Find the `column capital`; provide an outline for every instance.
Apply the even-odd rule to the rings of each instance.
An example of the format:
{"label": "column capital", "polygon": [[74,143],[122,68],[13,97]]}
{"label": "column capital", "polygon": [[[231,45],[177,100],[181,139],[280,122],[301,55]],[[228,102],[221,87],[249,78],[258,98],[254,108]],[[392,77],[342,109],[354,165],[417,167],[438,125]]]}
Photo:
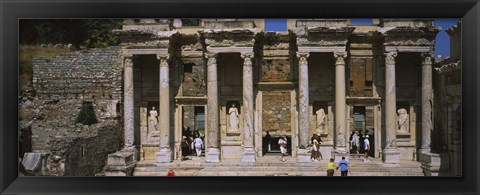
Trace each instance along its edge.
{"label": "column capital", "polygon": [[208,66],[212,65],[216,65],[216,59],[218,55],[218,53],[209,52],[205,52],[207,53],[204,53],[204,57],[208,60],[207,64]]}
{"label": "column capital", "polygon": [[426,53],[421,53],[422,59],[422,65],[432,65],[434,57],[434,52],[424,52]]}
{"label": "column capital", "polygon": [[123,54],[121,55],[124,61],[124,64],[123,62],[124,67],[133,67],[133,55],[131,54]]}
{"label": "column capital", "polygon": [[250,60],[254,57],[254,53],[252,52],[244,52],[246,53],[241,53],[241,56],[244,60],[244,66],[252,66],[252,60]]}
{"label": "column capital", "polygon": [[168,62],[166,62],[170,59],[170,55],[167,53],[168,54],[162,53],[157,53],[156,56],[157,59],[160,60],[160,65],[161,67],[166,66],[168,66]]}
{"label": "column capital", "polygon": [[205,52],[204,55],[205,58],[208,59],[213,58],[217,58],[218,54],[219,53],[211,52]]}
{"label": "column capital", "polygon": [[334,56],[336,60],[336,63],[334,64],[339,65],[345,65],[345,57],[346,59],[348,55],[347,52],[334,52]]}
{"label": "column capital", "polygon": [[241,55],[242,58],[247,59],[245,58],[250,58],[250,59],[254,57],[254,52],[242,52]]}
{"label": "column capital", "polygon": [[385,53],[385,59],[386,65],[395,65],[395,59],[397,56],[398,52],[396,51],[393,51]]}
{"label": "column capital", "polygon": [[310,52],[296,52],[296,55],[299,61],[299,65],[308,65],[308,61],[307,60],[310,54],[308,53]]}

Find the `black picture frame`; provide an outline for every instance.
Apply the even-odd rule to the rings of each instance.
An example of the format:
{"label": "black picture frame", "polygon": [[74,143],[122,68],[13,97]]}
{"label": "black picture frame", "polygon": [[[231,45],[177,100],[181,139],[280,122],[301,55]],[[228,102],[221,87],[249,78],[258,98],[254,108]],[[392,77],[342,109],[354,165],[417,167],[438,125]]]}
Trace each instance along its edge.
{"label": "black picture frame", "polygon": [[[172,194],[202,193],[207,194],[253,193],[260,194],[297,194],[301,193],[354,194],[476,194],[480,194],[479,181],[479,108],[479,45],[480,3],[476,0],[356,0],[319,1],[311,0],[296,1],[292,0],[251,0],[240,2],[233,0],[209,0],[195,1],[191,0],[163,1],[145,0],[141,1],[127,0],[62,0],[14,1],[0,0],[0,44],[0,92],[0,193],[7,194]],[[330,178],[292,177],[124,177],[17,177],[18,124],[18,19],[23,18],[150,18],[148,17],[163,18],[298,18],[381,18],[412,18],[416,17],[427,18],[462,18],[462,84],[463,90],[462,99],[463,167],[462,177],[337,177]]]}

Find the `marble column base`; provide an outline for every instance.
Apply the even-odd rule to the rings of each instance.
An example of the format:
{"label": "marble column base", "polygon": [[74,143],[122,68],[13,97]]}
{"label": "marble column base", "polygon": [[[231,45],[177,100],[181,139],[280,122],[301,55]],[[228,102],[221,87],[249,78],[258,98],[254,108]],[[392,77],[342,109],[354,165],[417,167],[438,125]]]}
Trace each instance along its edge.
{"label": "marble column base", "polygon": [[342,157],[346,157],[345,158],[348,162],[349,158],[349,153],[346,149],[345,147],[337,147],[334,151],[334,161],[338,162],[338,161],[342,160]]}
{"label": "marble column base", "polygon": [[206,152],[205,162],[209,163],[213,163],[220,162],[220,150],[217,148],[208,148]]}
{"label": "marble column base", "polygon": [[297,162],[302,163],[307,162],[311,162],[311,154],[308,149],[298,149],[297,152]]}
{"label": "marble column base", "polygon": [[254,149],[255,148],[244,148],[244,150],[242,156],[241,162],[256,162],[256,153]]}
{"label": "marble column base", "polygon": [[166,148],[161,148],[157,153],[157,163],[168,163],[172,162],[172,151],[168,148],[164,149]]}
{"label": "marble column base", "polygon": [[139,150],[134,146],[128,146],[130,147],[124,146],[121,150],[121,152],[125,152],[132,153],[133,155],[133,159],[134,161],[138,161],[139,154]]}
{"label": "marble column base", "polygon": [[387,164],[399,164],[400,162],[400,150],[399,152],[398,148],[385,148],[383,151],[383,162]]}
{"label": "marble column base", "polygon": [[441,159],[439,154],[432,153],[431,154],[430,149],[420,149],[419,159],[421,163],[421,166],[424,172],[425,176],[438,176],[440,172],[442,163],[441,164]]}

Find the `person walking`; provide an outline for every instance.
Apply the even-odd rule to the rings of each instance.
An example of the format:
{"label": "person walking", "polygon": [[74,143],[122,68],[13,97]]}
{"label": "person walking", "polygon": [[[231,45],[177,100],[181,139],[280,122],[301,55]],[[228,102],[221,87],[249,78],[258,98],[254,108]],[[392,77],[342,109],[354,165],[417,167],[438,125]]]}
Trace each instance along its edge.
{"label": "person walking", "polygon": [[200,157],[202,152],[202,148],[203,142],[199,136],[197,136],[194,140],[192,145],[194,145],[196,152],[197,157]]}
{"label": "person walking", "polygon": [[185,157],[188,155],[189,149],[189,142],[186,136],[183,136],[182,138],[181,145],[182,159],[181,159],[182,161],[188,158]]}
{"label": "person walking", "polygon": [[330,160],[327,164],[327,176],[334,176],[335,168],[334,162],[334,158],[330,158]]}
{"label": "person walking", "polygon": [[368,163],[371,161],[368,159],[370,147],[369,139],[369,135],[366,135],[364,141],[364,163]]}
{"label": "person walking", "polygon": [[285,135],[284,137],[279,139],[278,143],[280,146],[281,153],[282,157],[281,161],[285,162],[286,161],[285,157],[287,156],[287,140]]}
{"label": "person walking", "polygon": [[358,158],[361,158],[359,154],[360,142],[359,137],[356,132],[355,132],[352,137],[350,141],[351,147],[352,145],[352,151],[356,153],[358,156]]}
{"label": "person walking", "polygon": [[341,174],[341,176],[348,176],[349,171],[350,173],[349,166],[349,162],[345,160],[345,157],[342,157],[342,160],[340,161],[338,166],[337,169],[340,168]]}
{"label": "person walking", "polygon": [[315,139],[314,138],[312,149],[313,147],[313,157],[315,162],[318,162],[318,156],[319,142]]}

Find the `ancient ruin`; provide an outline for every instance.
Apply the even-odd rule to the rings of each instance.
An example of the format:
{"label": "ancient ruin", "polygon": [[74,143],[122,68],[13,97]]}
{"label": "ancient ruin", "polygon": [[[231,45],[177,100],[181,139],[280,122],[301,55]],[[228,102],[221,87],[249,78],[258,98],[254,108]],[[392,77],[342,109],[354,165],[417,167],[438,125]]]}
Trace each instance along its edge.
{"label": "ancient ruin", "polygon": [[[368,136],[372,147],[371,157],[378,160],[379,166],[390,165],[398,167],[411,166],[423,175],[459,175],[461,171],[461,87],[460,23],[447,31],[455,44],[450,59],[434,59],[435,38],[440,28],[434,25],[434,19],[374,19],[372,25],[353,25],[346,19],[287,19],[287,32],[266,32],[263,19],[203,19],[193,26],[183,25],[182,19],[125,19],[123,28],[114,31],[122,40],[121,46],[75,52],[52,58],[34,57],[33,88],[35,92],[28,100],[21,101],[20,114],[25,124],[22,131],[31,133],[31,148],[25,154],[25,165],[32,174],[39,166],[39,156],[28,153],[44,152],[49,175],[105,175],[110,176],[147,175],[164,176],[169,168],[181,165],[181,140],[184,135],[199,135],[204,141],[203,156],[193,156],[191,161],[198,171],[194,175],[220,175],[217,166],[256,166],[274,153],[279,159],[277,139],[286,135],[288,142],[289,166],[311,166],[311,135],[318,134],[321,138],[320,151],[324,160],[334,157],[336,162],[343,157],[350,158],[350,136],[355,132]],[[85,101],[92,104],[99,122],[93,125],[83,125],[74,121]],[[267,130],[271,136],[271,149],[264,153],[266,145],[264,140]],[[260,171],[250,175],[269,175]]]}

